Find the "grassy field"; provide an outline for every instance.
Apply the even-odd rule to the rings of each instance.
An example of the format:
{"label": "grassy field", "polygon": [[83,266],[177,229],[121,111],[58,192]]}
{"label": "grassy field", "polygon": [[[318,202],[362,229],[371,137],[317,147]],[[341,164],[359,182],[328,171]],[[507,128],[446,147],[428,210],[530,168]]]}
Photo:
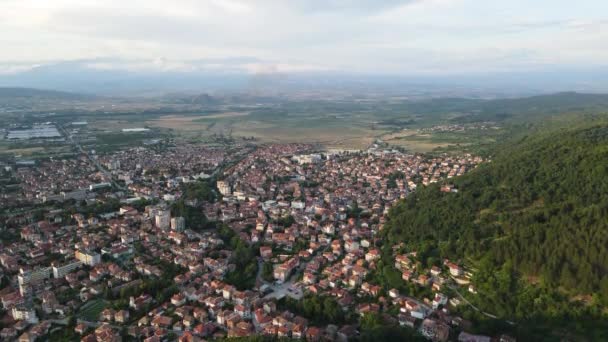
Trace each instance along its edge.
{"label": "grassy field", "polygon": [[88,321],[95,321],[99,320],[101,312],[105,309],[107,304],[104,300],[100,299],[95,299],[97,300],[92,300],[86,303],[79,311],[77,315],[78,318]]}
{"label": "grassy field", "polygon": [[417,127],[412,116],[393,113],[389,119],[380,120],[381,115],[374,113],[321,113],[315,110],[311,113],[299,112],[284,112],[268,110],[253,112],[227,112],[187,115],[171,114],[156,116],[146,120],[136,117],[120,120],[111,119],[93,124],[94,129],[102,131],[97,134],[99,143],[103,145],[109,141],[114,143],[121,141],[127,143],[138,139],[134,136],[121,136],[120,129],[127,127],[149,127],[154,131],[146,135],[164,134],[192,141],[212,141],[215,136],[223,136],[237,138],[252,138],[261,143],[276,143],[297,142],[318,144],[328,149],[366,149],[377,139],[382,139],[390,145],[401,147],[413,152],[454,151],[466,150],[467,146],[493,141],[492,132],[487,133],[471,131],[454,133],[450,132],[419,133],[414,129],[403,130],[403,126]]}
{"label": "grassy field", "polygon": [[440,132],[422,133],[411,129],[390,133],[382,136],[383,141],[390,145],[402,147],[412,152],[428,153],[429,152],[468,152],[477,153],[479,149],[495,143],[499,135],[503,133],[501,130],[478,130],[474,129],[461,132]]}
{"label": "grassy field", "polygon": [[364,148],[371,144],[375,138],[387,132],[386,130],[373,129],[370,123],[360,119],[338,117],[334,115],[288,116],[272,116],[254,115],[244,112],[235,112],[201,116],[186,116],[172,115],[162,116],[157,119],[146,121],[145,125],[167,130],[174,134],[187,138],[202,138],[218,135],[249,138],[253,137],[260,142],[298,142],[317,143],[330,148]]}
{"label": "grassy field", "polygon": [[0,140],[0,157],[8,157],[31,158],[38,158],[50,156],[55,156],[64,154],[68,154],[72,151],[68,145],[61,143],[49,143],[45,144],[44,142],[34,143],[25,141],[23,142]]}

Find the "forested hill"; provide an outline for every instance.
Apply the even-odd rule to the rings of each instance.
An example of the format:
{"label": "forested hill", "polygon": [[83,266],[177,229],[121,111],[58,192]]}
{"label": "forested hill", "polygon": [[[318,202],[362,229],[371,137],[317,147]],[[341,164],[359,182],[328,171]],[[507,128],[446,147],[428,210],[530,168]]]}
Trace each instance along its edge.
{"label": "forested hill", "polygon": [[[384,232],[390,245],[403,242],[417,249],[427,262],[434,263],[444,257],[459,260],[478,270],[475,278],[479,283],[481,297],[486,308],[501,315],[523,319],[535,313],[537,303],[530,299],[532,307],[525,310],[517,289],[507,284],[502,293],[493,274],[505,268],[525,286],[532,284],[545,289],[557,290],[568,298],[574,298],[576,294],[591,295],[595,302],[604,307],[608,304],[608,124],[599,124],[590,127],[556,131],[527,138],[499,152],[491,162],[483,165],[464,176],[452,180],[459,193],[442,193],[438,184],[421,189],[393,208]],[[569,303],[563,310],[570,310]]]}

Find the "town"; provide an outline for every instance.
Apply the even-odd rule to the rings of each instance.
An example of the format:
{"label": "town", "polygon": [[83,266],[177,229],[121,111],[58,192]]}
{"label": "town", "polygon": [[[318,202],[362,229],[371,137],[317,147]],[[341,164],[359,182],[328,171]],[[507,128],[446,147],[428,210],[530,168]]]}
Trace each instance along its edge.
{"label": "town", "polygon": [[[4,312],[0,337],[7,340],[32,341],[52,336],[57,327],[69,327],[68,336],[82,341],[163,340],[197,341],[214,338],[260,335],[317,341],[328,340],[344,341],[357,338],[359,321],[370,315],[380,315],[433,341],[447,341],[451,336],[463,341],[489,341],[491,337],[470,334],[471,322],[450,312],[459,305],[470,305],[458,291],[475,293],[470,270],[458,262],[446,260],[429,268],[416,261],[417,250],[408,250],[405,244],[390,247],[390,255],[382,255],[382,229],[392,205],[420,187],[439,182],[443,192],[458,192],[448,181],[484,163],[483,158],[467,155],[459,157],[415,155],[374,147],[367,150],[329,153],[307,144],[235,145],[227,149],[182,143],[136,147],[107,154],[2,166],[5,176],[16,178],[23,187],[2,197],[2,204],[26,208],[5,212],[1,254],[2,284],[0,295]],[[379,262],[392,265],[404,284],[418,288],[420,296],[412,296],[376,282]],[[501,335],[501,341],[513,340]]]}
{"label": "town", "polygon": [[562,1],[400,0],[184,0],[58,1],[0,0],[0,342],[210,342],[499,342],[608,341],[608,31],[608,0]]}

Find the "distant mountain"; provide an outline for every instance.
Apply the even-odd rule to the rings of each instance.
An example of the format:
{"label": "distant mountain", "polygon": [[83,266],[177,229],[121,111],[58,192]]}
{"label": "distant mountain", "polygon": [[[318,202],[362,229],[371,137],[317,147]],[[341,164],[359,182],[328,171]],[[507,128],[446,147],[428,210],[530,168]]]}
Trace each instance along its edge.
{"label": "distant mountain", "polygon": [[[168,92],[182,91],[195,92],[209,92],[224,91],[249,92],[261,95],[290,93],[294,91],[316,93],[333,91],[341,94],[345,91],[358,94],[382,93],[400,96],[433,97],[441,96],[486,98],[490,97],[521,96],[560,91],[595,92],[608,92],[608,68],[594,68],[590,70],[560,70],[493,73],[481,75],[453,74],[428,75],[384,74],[363,74],[352,71],[311,71],[293,72],[281,71],[275,62],[244,57],[238,58],[187,61],[125,60],[112,58],[66,61],[36,65],[25,71],[0,75],[0,86],[40,88],[117,96],[134,95],[158,95]],[[251,69],[252,65],[260,67]]]}
{"label": "distant mountain", "polygon": [[166,101],[176,104],[185,104],[202,105],[209,106],[218,105],[223,102],[220,98],[212,96],[208,94],[204,93],[195,95],[191,95],[179,93],[171,93],[163,96],[162,98]]}
{"label": "distant mountain", "polygon": [[506,117],[522,117],[532,115],[538,116],[575,111],[594,111],[601,110],[605,111],[608,107],[608,94],[585,94],[573,92],[564,92],[560,93],[512,99],[501,99],[488,101],[481,104],[481,115],[492,115],[499,113]]}
{"label": "distant mountain", "polygon": [[60,100],[84,100],[93,99],[95,96],[67,92],[29,88],[11,87],[0,87],[0,100],[5,99],[37,99]]}
{"label": "distant mountain", "polygon": [[[527,121],[571,112],[578,113],[590,113],[607,112],[608,106],[608,94],[588,94],[572,92],[557,93],[527,97],[489,100],[461,98],[443,98],[415,101],[409,101],[403,104],[403,109],[412,114],[430,115],[441,118],[442,117],[455,122],[480,121]],[[457,116],[451,115],[455,113],[462,114]]]}
{"label": "distant mountain", "polygon": [[157,71],[130,71],[119,69],[93,67],[89,64],[97,61],[70,61],[39,66],[23,72],[9,75],[0,75],[0,86],[54,89],[71,92],[75,91],[92,94],[118,96],[159,96],[166,92],[185,91],[206,91],[210,89],[233,89],[247,85],[247,75],[239,74],[225,74],[201,71],[185,72]]}

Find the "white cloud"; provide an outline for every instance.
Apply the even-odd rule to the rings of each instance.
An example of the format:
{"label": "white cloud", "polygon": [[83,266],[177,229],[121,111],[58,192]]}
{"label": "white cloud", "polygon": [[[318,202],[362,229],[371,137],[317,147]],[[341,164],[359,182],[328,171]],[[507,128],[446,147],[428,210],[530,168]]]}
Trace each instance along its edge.
{"label": "white cloud", "polygon": [[262,61],[239,66],[247,71],[272,65],[287,72],[314,70],[350,70],[372,72],[406,73],[427,70],[438,73],[459,70],[503,70],[536,67],[566,63],[570,65],[605,65],[608,42],[608,2],[597,0],[580,0],[574,8],[567,0],[513,0],[509,1],[451,0],[292,0],[164,0],[0,0],[0,62],[27,61],[32,63],[113,57],[134,62],[97,62],[90,66],[135,70],[186,71],[201,68],[223,68],[223,62],[192,66],[191,60],[252,56]]}

